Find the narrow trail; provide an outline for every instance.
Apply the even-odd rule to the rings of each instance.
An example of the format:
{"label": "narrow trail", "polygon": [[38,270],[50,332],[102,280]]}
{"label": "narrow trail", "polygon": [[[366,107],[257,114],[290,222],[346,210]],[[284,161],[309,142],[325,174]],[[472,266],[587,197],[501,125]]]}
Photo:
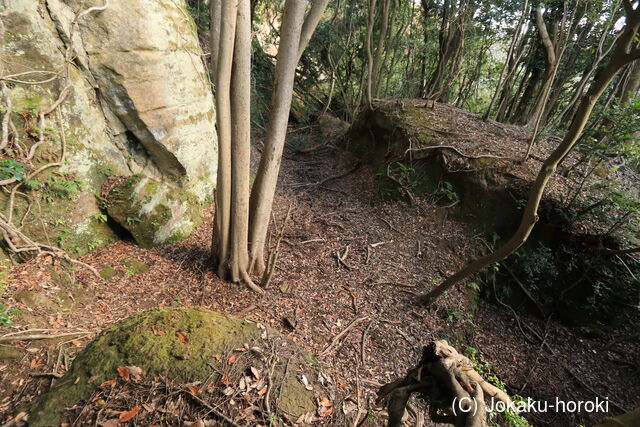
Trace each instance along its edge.
{"label": "narrow trail", "polygon": [[[200,306],[245,317],[271,325],[315,354],[333,376],[335,384],[347,393],[356,393],[356,374],[366,398],[373,398],[377,385],[402,376],[419,358],[421,345],[429,340],[445,338],[462,351],[468,346],[477,349],[512,392],[538,399],[554,398],[588,400],[595,399],[594,391],[631,410],[640,392],[640,384],[631,374],[638,365],[640,343],[622,339],[631,332],[622,330],[600,339],[584,339],[568,328],[483,302],[477,307],[469,288],[462,285],[428,311],[419,306],[417,296],[462,265],[478,247],[473,231],[455,221],[433,200],[419,200],[419,206],[408,206],[405,202],[379,200],[371,171],[365,165],[337,179],[314,185],[326,178],[352,169],[355,161],[346,154],[329,148],[309,153],[285,152],[274,214],[278,229],[290,204],[293,208],[281,245],[277,269],[265,295],[255,295],[240,285],[228,284],[218,279],[208,267],[212,212],[208,211],[207,222],[193,235],[180,243],[147,250],[139,248],[124,240],[83,257],[83,261],[101,269],[112,267],[116,277],[102,282],[80,270],[67,286],[54,278],[61,269],[49,260],[22,264],[11,271],[9,288],[0,298],[0,302],[26,313],[15,318],[18,328],[77,328],[95,332],[118,320],[145,309],[166,306]],[[24,356],[12,362],[0,362],[0,414],[29,401],[47,380],[28,377],[29,373],[46,371],[49,361],[36,342],[26,345]],[[546,414],[528,414],[533,425],[591,424],[603,414]],[[30,309],[13,297],[24,290],[38,292],[57,304],[65,293],[76,299],[69,310],[46,304]],[[331,341],[357,318],[362,318],[330,349]],[[542,344],[528,328],[545,338]],[[87,339],[72,343],[80,349]],[[11,330],[3,328],[0,335]]]}

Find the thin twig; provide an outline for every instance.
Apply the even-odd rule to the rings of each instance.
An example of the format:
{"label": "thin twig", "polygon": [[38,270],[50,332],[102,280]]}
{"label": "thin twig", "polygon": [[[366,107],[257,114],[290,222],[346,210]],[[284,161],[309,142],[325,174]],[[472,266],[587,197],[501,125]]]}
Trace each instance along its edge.
{"label": "thin twig", "polygon": [[361,316],[363,317],[358,317],[353,320],[337,335],[333,338],[327,348],[320,353],[321,357],[325,356],[331,352],[341,341],[351,329],[361,322],[370,319],[366,316]]}
{"label": "thin twig", "polygon": [[0,342],[28,341],[54,339],[63,337],[72,336],[89,335],[91,332],[77,332],[73,333],[69,333],[53,335],[44,335],[40,334],[28,335],[24,335],[4,336],[0,337]]}
{"label": "thin twig", "polygon": [[261,285],[263,289],[266,289],[270,282],[274,272],[278,258],[280,246],[284,233],[287,224],[291,214],[293,204],[291,203],[288,208],[285,218],[279,231],[275,246],[273,250],[269,255],[266,269],[261,281]]}
{"label": "thin twig", "polygon": [[217,416],[228,424],[235,427],[240,427],[236,423],[225,415],[220,411],[209,404],[208,403],[186,389],[182,389],[181,392],[189,396],[197,402]]}
{"label": "thin twig", "polygon": [[361,361],[362,365],[366,367],[366,344],[367,334],[369,330],[372,326],[374,321],[370,321],[363,331],[361,343]]}

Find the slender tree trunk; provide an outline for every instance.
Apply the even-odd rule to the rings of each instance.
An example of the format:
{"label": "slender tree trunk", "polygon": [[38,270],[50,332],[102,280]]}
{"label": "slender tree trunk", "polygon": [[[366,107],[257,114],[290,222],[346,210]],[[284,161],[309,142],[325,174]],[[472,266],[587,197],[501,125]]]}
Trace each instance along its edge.
{"label": "slender tree trunk", "polygon": [[368,108],[372,108],[372,97],[373,61],[373,31],[375,20],[376,0],[369,0],[368,16],[367,35],[366,43],[367,63],[366,93],[366,100]]}
{"label": "slender tree trunk", "polygon": [[221,0],[210,0],[210,71],[214,85],[217,85],[218,61],[219,56],[220,40],[221,18]]}
{"label": "slender tree trunk", "polygon": [[483,117],[484,122],[488,119],[498,96],[502,90],[504,81],[503,78],[513,58],[514,50],[522,28],[528,8],[528,0],[524,0],[521,14],[513,34],[504,65],[501,70],[496,88],[489,105]]}
{"label": "slender tree trunk", "polygon": [[389,14],[392,0],[383,0],[380,27],[380,31],[373,61],[372,72],[372,95],[374,98],[378,98],[380,94],[381,75],[381,71],[384,55],[386,50],[385,47],[387,39],[387,34],[389,27]]}
{"label": "slender tree trunk", "polygon": [[637,60],[632,63],[629,73],[629,76],[622,89],[622,93],[620,97],[620,103],[625,104],[637,93],[640,87],[640,60]]}
{"label": "slender tree trunk", "polygon": [[555,127],[558,123],[570,120],[571,115],[574,111],[575,107],[582,96],[587,85],[603,60],[607,57],[614,47],[618,38],[616,37],[607,50],[603,50],[605,41],[611,30],[611,28],[615,21],[612,14],[610,22],[601,35],[595,57],[590,66],[584,73],[577,87],[573,96],[564,109],[557,117],[557,119],[551,124]]}
{"label": "slender tree trunk", "polygon": [[616,47],[611,59],[582,99],[580,104],[564,139],[545,161],[534,183],[529,195],[518,230],[505,244],[493,252],[474,261],[450,277],[426,295],[424,299],[427,305],[431,304],[440,296],[454,285],[494,263],[504,260],[521,246],[528,238],[538,219],[537,211],[545,189],[548,182],[554,174],[558,166],[572,150],[582,133],[597,102],[616,75],[626,64],[640,57],[640,49],[631,50],[640,25],[640,5],[635,10],[629,0],[624,0],[625,9],[627,17],[623,33],[616,43]]}
{"label": "slender tree trunk", "polygon": [[249,261],[248,250],[249,199],[250,183],[250,147],[251,51],[251,7],[250,0],[238,0],[238,7],[232,83],[231,110],[233,120],[232,127],[232,145],[231,166],[232,186],[231,219],[230,223],[231,231],[229,271],[233,282],[243,281],[253,290],[261,291],[251,280],[248,274]]}
{"label": "slender tree trunk", "polygon": [[228,259],[229,251],[231,207],[231,146],[232,132],[231,127],[232,121],[230,103],[230,87],[232,70],[237,10],[237,2],[224,2],[221,9],[221,26],[217,73],[216,103],[217,113],[218,145],[218,169],[216,195],[215,229],[213,246],[214,264],[217,266],[219,277],[227,277],[225,265]]}
{"label": "slender tree trunk", "polygon": [[525,127],[530,128],[534,127],[538,123],[547,101],[550,90],[557,71],[559,61],[557,47],[553,42],[550,37],[547,30],[546,24],[543,17],[543,6],[541,3],[536,10],[535,19],[536,23],[544,49],[546,57],[547,67],[544,74],[542,89],[531,114],[528,121],[526,122]]}
{"label": "slender tree trunk", "polygon": [[329,0],[314,0],[301,29],[300,42],[297,53],[297,63],[299,62],[301,57],[318,25],[329,2]]}
{"label": "slender tree trunk", "polygon": [[306,0],[286,0],[280,32],[280,39],[277,57],[275,80],[271,108],[263,152],[252,191],[250,205],[251,210],[250,227],[250,272],[261,275],[265,268],[264,259],[264,251],[267,233],[286,134],[293,90],[301,30],[303,24]]}

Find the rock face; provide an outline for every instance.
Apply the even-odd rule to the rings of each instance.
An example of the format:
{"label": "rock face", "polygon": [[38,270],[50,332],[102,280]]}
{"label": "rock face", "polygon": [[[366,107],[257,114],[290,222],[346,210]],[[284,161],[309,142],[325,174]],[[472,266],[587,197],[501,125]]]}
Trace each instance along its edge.
{"label": "rock face", "polygon": [[[27,216],[23,231],[36,241],[54,241],[72,253],[83,253],[117,239],[106,223],[98,195],[105,180],[112,175],[131,176],[140,175],[155,181],[164,191],[184,193],[192,208],[212,194],[217,169],[216,158],[215,110],[209,82],[202,62],[195,28],[182,0],[131,0],[111,1],[104,10],[94,10],[86,14],[78,13],[103,4],[97,0],[23,0],[5,2],[2,17],[4,69],[2,75],[21,75],[15,79],[30,82],[47,81],[41,84],[8,83],[7,90],[20,143],[27,149],[38,140],[32,136],[39,131],[38,112],[49,108],[62,94],[66,94],[58,108],[46,117],[45,140],[31,160],[24,159],[17,148],[9,145],[1,155],[23,162],[28,172],[60,158],[62,135],[66,141],[66,154],[62,166],[48,169],[36,176],[29,194],[43,201],[39,221]],[[16,205],[16,218],[27,211],[27,205],[21,198]],[[0,209],[5,209],[9,201],[0,192]],[[66,67],[65,55],[72,59]]]}
{"label": "rock face", "polygon": [[[219,383],[216,373],[228,368],[229,384],[237,385],[249,367],[264,369],[266,360],[261,352],[268,354],[272,347],[278,349],[279,361],[273,368],[272,384],[281,384],[277,407],[294,419],[315,409],[314,394],[320,395],[323,388],[316,384],[313,391],[306,389],[296,376],[304,374],[311,382],[317,381],[318,375],[310,365],[307,355],[291,350],[294,345],[285,342],[272,331],[259,328],[257,324],[201,308],[162,308],[141,313],[117,323],[105,330],[76,357],[71,368],[53,388],[37,400],[29,412],[29,426],[59,425],[65,408],[88,397],[102,382],[118,377],[117,366],[134,366],[140,368],[146,377],[166,377],[176,381],[187,382],[208,378],[213,374],[214,384]],[[232,354],[236,354],[232,369],[224,365],[225,361]],[[249,345],[250,351],[237,352],[233,349],[242,348]]]}

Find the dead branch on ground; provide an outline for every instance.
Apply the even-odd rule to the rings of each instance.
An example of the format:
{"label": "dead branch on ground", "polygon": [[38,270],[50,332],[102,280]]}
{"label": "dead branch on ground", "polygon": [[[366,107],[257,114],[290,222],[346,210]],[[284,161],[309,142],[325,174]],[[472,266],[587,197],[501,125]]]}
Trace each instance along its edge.
{"label": "dead branch on ground", "polygon": [[366,316],[358,317],[353,320],[337,335],[333,338],[327,348],[320,353],[321,357],[325,356],[331,352],[342,340],[346,336],[348,332],[358,324],[364,321],[370,319]]}
{"label": "dead branch on ground", "polygon": [[261,288],[266,289],[269,284],[274,273],[278,258],[280,247],[281,242],[283,238],[285,229],[289,220],[293,204],[290,204],[287,211],[285,218],[279,231],[277,236],[276,243],[274,248],[269,255],[266,268],[261,281]]}

